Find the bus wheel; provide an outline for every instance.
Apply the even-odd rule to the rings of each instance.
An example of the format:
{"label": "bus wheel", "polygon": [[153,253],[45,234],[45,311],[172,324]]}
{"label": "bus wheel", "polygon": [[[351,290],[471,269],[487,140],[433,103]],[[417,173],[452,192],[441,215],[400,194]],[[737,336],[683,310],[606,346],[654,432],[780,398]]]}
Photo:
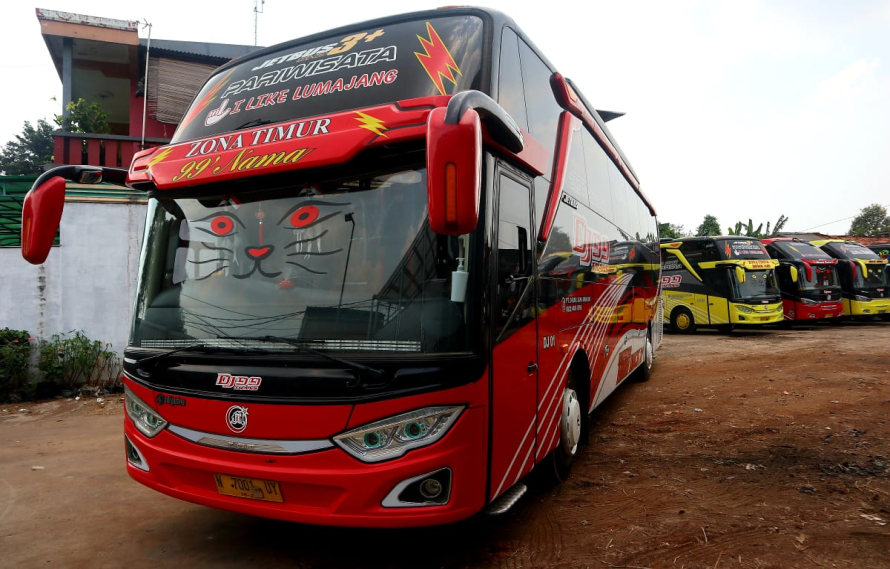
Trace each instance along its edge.
{"label": "bus wheel", "polygon": [[565,388],[561,400],[559,422],[559,440],[557,446],[551,454],[552,467],[546,476],[548,482],[556,484],[565,481],[568,477],[581,440],[582,430],[582,418],[583,410],[577,393],[573,370],[569,369]]}
{"label": "bus wheel", "polygon": [[651,378],[651,374],[654,361],[654,352],[653,345],[651,341],[651,333],[647,332],[646,342],[644,350],[644,360],[640,366],[635,370],[632,377],[633,381],[640,382],[646,382]]}
{"label": "bus wheel", "polygon": [[673,330],[679,333],[689,334],[694,332],[696,328],[695,322],[692,313],[684,307],[679,307],[672,312],[671,317],[671,323]]}
{"label": "bus wheel", "polygon": [[724,325],[719,325],[717,326],[717,330],[721,333],[727,334],[732,332],[735,326],[732,324],[726,324]]}

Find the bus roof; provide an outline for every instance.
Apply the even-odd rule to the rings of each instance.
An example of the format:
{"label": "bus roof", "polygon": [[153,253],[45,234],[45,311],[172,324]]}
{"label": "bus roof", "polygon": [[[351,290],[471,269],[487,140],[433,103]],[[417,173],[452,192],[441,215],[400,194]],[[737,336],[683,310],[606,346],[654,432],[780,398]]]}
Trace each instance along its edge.
{"label": "bus roof", "polygon": [[406,20],[436,17],[453,14],[466,14],[479,16],[491,23],[516,25],[513,20],[501,12],[486,8],[467,6],[457,6],[403,13],[369,20],[355,22],[336,28],[323,30],[309,35],[291,39],[281,43],[269,46],[246,55],[232,60],[215,70],[214,75],[253,59],[258,59],[280,51],[289,47],[311,42],[331,36],[348,32],[358,27],[385,26]]}
{"label": "bus roof", "polygon": [[[496,28],[502,26],[509,26],[530,45],[552,72],[556,71],[555,67],[546,56],[522,30],[511,17],[499,11],[483,7],[467,6],[451,6],[435,9],[410,12],[364,21],[356,22],[337,28],[321,31],[304,37],[296,38],[274,45],[263,48],[232,60],[215,70],[214,75],[253,59],[259,59],[292,46],[309,42],[329,36],[347,32],[358,27],[383,26],[406,20],[427,18],[453,14],[457,15],[462,14],[476,15],[491,23]],[[605,134],[639,185],[639,178],[620,146],[605,124],[626,114],[622,112],[599,110],[592,106],[575,83],[568,79],[567,80]],[[645,195],[640,195],[645,200],[652,210],[652,207]],[[483,88],[488,88],[487,82],[484,78]]]}
{"label": "bus roof", "polygon": [[755,237],[730,235],[727,236],[723,235],[718,236],[701,236],[672,238],[662,238],[660,242],[662,246],[675,242],[679,243],[700,241],[723,240],[731,239],[734,240],[748,240],[759,241],[761,240]]}

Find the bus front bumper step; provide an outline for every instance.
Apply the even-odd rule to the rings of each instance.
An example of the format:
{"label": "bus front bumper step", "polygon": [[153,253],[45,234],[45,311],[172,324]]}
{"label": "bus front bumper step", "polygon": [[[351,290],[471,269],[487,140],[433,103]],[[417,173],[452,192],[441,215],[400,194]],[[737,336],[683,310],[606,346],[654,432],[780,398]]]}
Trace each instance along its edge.
{"label": "bus front bumper step", "polygon": [[516,504],[519,500],[527,491],[527,486],[521,483],[517,483],[506,491],[485,508],[484,513],[491,515],[499,515],[508,511],[512,506]]}

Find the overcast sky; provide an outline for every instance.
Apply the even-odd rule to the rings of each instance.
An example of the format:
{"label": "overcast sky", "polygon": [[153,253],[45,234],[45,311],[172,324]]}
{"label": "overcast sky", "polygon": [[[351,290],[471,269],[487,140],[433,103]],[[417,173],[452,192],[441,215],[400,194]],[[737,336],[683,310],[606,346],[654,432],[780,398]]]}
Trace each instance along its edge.
{"label": "overcast sky", "polygon": [[[890,209],[890,0],[801,1],[568,1],[524,2],[491,0],[483,5],[509,13],[563,75],[573,79],[595,107],[628,113],[609,124],[658,211],[660,220],[695,229],[707,213],[716,216],[724,229],[737,221],[774,222],[782,213],[791,219],[785,229],[843,234],[861,208],[876,202]],[[0,98],[0,144],[21,132],[23,123],[61,112],[61,83],[40,33],[35,7],[153,24],[152,38],[239,44],[254,44],[254,0],[204,2],[157,0],[142,3],[98,0],[54,0],[44,3],[6,3],[0,29],[0,64],[6,80]],[[258,19],[258,44],[269,45],[356,21],[439,6],[426,0],[307,2],[267,0]]]}

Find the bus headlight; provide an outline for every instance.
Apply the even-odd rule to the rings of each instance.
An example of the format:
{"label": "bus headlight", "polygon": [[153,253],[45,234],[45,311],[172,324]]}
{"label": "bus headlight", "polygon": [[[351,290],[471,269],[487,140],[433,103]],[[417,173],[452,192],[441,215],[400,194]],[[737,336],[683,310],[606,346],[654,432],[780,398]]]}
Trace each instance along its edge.
{"label": "bus headlight", "polygon": [[133,422],[138,430],[147,437],[151,438],[155,436],[167,426],[167,422],[147,405],[132,393],[129,389],[125,388],[125,407],[127,415]]}
{"label": "bus headlight", "polygon": [[818,304],[817,302],[810,299],[803,298],[805,299],[801,299],[803,304],[809,306],[814,306]]}
{"label": "bus headlight", "polygon": [[429,445],[440,439],[450,428],[464,409],[464,405],[426,408],[399,415],[359,427],[335,436],[333,441],[351,455],[364,462],[378,462],[402,456],[411,449]]}
{"label": "bus headlight", "polygon": [[746,314],[750,314],[755,312],[755,310],[747,306],[741,305],[736,306],[740,313],[741,312]]}
{"label": "bus headlight", "polygon": [[855,295],[854,299],[857,301],[862,302],[868,302],[871,300],[870,298],[865,296]]}

